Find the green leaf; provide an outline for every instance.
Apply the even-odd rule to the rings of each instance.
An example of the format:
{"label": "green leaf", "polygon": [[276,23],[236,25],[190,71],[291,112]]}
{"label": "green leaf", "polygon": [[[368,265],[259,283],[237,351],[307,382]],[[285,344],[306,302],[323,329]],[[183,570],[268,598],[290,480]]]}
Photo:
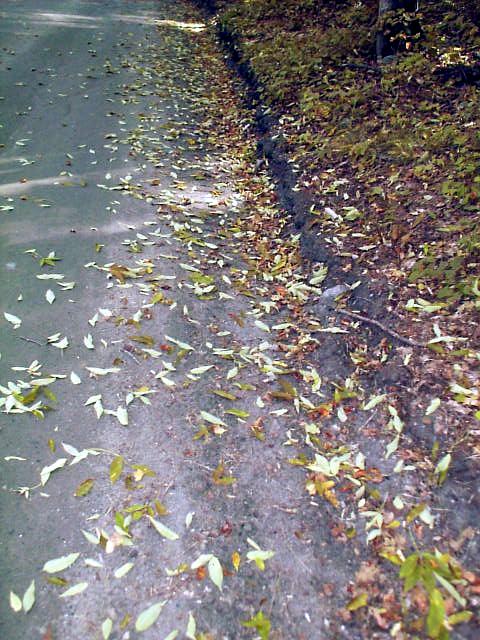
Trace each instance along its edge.
{"label": "green leaf", "polygon": [[217,425],[226,426],[226,424],[218,417],[206,411],[201,410],[203,411],[200,412],[201,417],[207,422],[212,423],[210,424]]}
{"label": "green leaf", "polygon": [[122,406],[118,406],[116,413],[116,416],[119,422],[122,426],[128,426],[129,422],[128,417],[128,413],[126,408]]}
{"label": "green leaf", "polygon": [[404,579],[404,591],[407,592],[414,587],[418,580],[420,575],[419,570],[419,558],[417,553],[413,553],[404,560],[406,561],[403,562],[399,572],[400,577]]}
{"label": "green leaf", "polygon": [[149,347],[153,347],[155,345],[155,341],[153,337],[149,335],[132,335],[128,336],[131,340],[145,345]]}
{"label": "green leaf", "polygon": [[101,628],[102,632],[102,636],[103,640],[108,640],[112,631],[113,627],[113,623],[111,619],[107,618],[102,624]]}
{"label": "green leaf", "polygon": [[217,557],[213,556],[208,563],[208,568],[209,576],[213,583],[217,586],[220,591],[222,591],[223,578],[224,576],[222,567]]}
{"label": "green leaf", "polygon": [[114,577],[118,579],[119,579],[123,577],[133,568],[134,564],[135,563],[129,562],[127,562],[114,571]]}
{"label": "green leaf", "polygon": [[257,327],[263,331],[268,332],[270,332],[271,331],[269,326],[267,324],[260,320],[255,320],[254,323]]}
{"label": "green leaf", "polygon": [[368,595],[364,592],[354,598],[347,604],[346,609],[352,612],[357,610],[362,607],[366,606],[368,602]]}
{"label": "green leaf", "polygon": [[50,289],[48,289],[45,295],[47,302],[52,305],[56,298],[54,292]]}
{"label": "green leaf", "polygon": [[212,393],[213,393],[225,399],[233,401],[237,399],[238,398],[234,395],[230,393],[220,389],[212,389]]}
{"label": "green leaf", "polygon": [[137,632],[142,632],[146,630],[152,626],[157,620],[163,608],[167,601],[163,601],[154,604],[149,607],[140,613],[137,619],[135,624],[135,628]]}
{"label": "green leaf", "polygon": [[387,459],[398,449],[399,441],[399,437],[398,435],[387,445],[386,450],[385,458]]}
{"label": "green leaf", "polygon": [[21,612],[22,608],[22,601],[17,594],[10,590],[9,599],[10,606],[15,613]]}
{"label": "green leaf", "polygon": [[461,596],[455,588],[448,580],[438,573],[434,571],[433,573],[435,577],[441,585],[459,604],[463,609],[467,603],[466,599]]}
{"label": "green leaf", "polygon": [[4,315],[5,319],[13,325],[15,329],[17,328],[21,325],[22,321],[19,317],[15,316],[15,315],[4,312]]}
{"label": "green leaf", "polygon": [[429,405],[426,410],[425,415],[427,416],[433,414],[439,407],[441,403],[441,399],[437,397],[432,399]]}
{"label": "green leaf", "polygon": [[78,595],[84,591],[88,586],[88,582],[81,582],[74,585],[61,594],[60,595],[59,597],[64,598],[70,597]]}
{"label": "green leaf", "polygon": [[165,335],[166,340],[175,344],[178,346],[182,349],[187,351],[194,350],[193,347],[188,344],[169,336]]}
{"label": "green leaf", "polygon": [[190,370],[190,373],[194,375],[201,375],[212,368],[213,368],[213,365],[204,365],[206,366],[202,366],[194,368]]}
{"label": "green leaf", "polygon": [[473,616],[472,612],[467,610],[453,614],[448,617],[448,623],[453,626],[454,625],[468,622]]}
{"label": "green leaf", "polygon": [[150,516],[147,516],[150,521],[159,534],[165,538],[173,541],[179,539],[179,535],[161,523],[157,520]]}
{"label": "green leaf", "polygon": [[186,632],[186,637],[190,640],[196,640],[196,622],[194,617],[190,612],[189,615]]}
{"label": "green leaf", "polygon": [[114,484],[119,478],[123,470],[124,464],[124,460],[123,456],[116,456],[111,463],[110,468],[109,475],[111,483]]}
{"label": "green leaf", "polygon": [[249,561],[254,561],[259,569],[262,571],[265,569],[265,561],[271,559],[275,554],[275,552],[270,550],[266,551],[260,549],[256,550],[247,552],[246,556]]}
{"label": "green leaf", "polygon": [[212,478],[215,484],[220,485],[230,485],[236,483],[236,478],[230,475],[224,475],[225,469],[223,463],[219,463],[219,464],[212,474]]}
{"label": "green leaf", "polygon": [[92,479],[87,479],[78,485],[74,493],[74,496],[79,497],[84,497],[89,494],[92,489],[94,485],[94,480]]}
{"label": "green leaf", "polygon": [[191,565],[190,569],[194,570],[203,566],[207,565],[212,558],[214,556],[211,554],[201,554]]}
{"label": "green leaf", "polygon": [[82,531],[82,532],[87,541],[95,545],[99,544],[99,539],[98,535],[95,535],[90,532],[83,530]]}
{"label": "green leaf", "polygon": [[80,553],[73,553],[68,555],[57,558],[46,562],[44,565],[42,570],[48,573],[56,573],[64,570],[70,567],[79,557]]}
{"label": "green leaf", "polygon": [[87,349],[91,349],[92,351],[95,347],[94,346],[92,335],[90,333],[86,336],[84,336],[83,341],[84,344]]}
{"label": "green leaf", "polygon": [[387,398],[387,394],[383,394],[381,395],[376,395],[372,396],[369,400],[362,408],[363,411],[367,411],[372,409],[382,402]]}
{"label": "green leaf", "polygon": [[76,385],[81,384],[81,379],[76,373],[72,371],[70,374],[70,379],[72,384]]}
{"label": "green leaf", "polygon": [[436,474],[440,474],[445,472],[448,471],[451,462],[451,458],[452,458],[450,453],[448,453],[440,459],[440,460],[436,466],[434,473]]}
{"label": "green leaf", "polygon": [[415,520],[425,509],[427,505],[424,503],[420,503],[420,504],[412,508],[409,512],[406,517],[406,521],[408,524]]}
{"label": "green leaf", "polygon": [[225,411],[226,414],[230,414],[235,416],[241,419],[248,418],[250,414],[250,413],[244,410],[233,408],[232,408]]}
{"label": "green leaf", "polygon": [[22,604],[24,612],[27,613],[31,610],[35,602],[35,582],[33,579],[25,592],[22,600]]}
{"label": "green leaf", "polygon": [[68,582],[66,579],[58,576],[51,576],[47,577],[47,582],[56,586],[60,586],[64,587],[67,586]]}
{"label": "green leaf", "polygon": [[146,465],[140,464],[132,464],[132,469],[136,470],[140,472],[145,476],[154,477],[156,476],[156,474],[151,468]]}
{"label": "green leaf", "polygon": [[94,376],[105,376],[112,373],[117,373],[121,371],[121,369],[117,367],[105,368],[94,367],[86,366],[85,369]]}
{"label": "green leaf", "polygon": [[255,615],[250,620],[242,622],[242,626],[249,628],[253,628],[257,631],[260,636],[261,640],[268,640],[270,635],[271,623],[269,619],[265,617],[262,611],[260,611]]}
{"label": "green leaf", "polygon": [[433,589],[430,594],[430,606],[427,621],[427,631],[431,638],[437,638],[441,631],[445,621],[445,605],[441,594],[438,589]]}

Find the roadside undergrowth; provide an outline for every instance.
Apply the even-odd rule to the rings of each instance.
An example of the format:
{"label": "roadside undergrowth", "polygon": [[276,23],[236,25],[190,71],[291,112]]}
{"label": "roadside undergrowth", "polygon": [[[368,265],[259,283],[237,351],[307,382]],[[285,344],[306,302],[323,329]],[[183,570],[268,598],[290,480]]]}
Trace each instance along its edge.
{"label": "roadside undergrowth", "polygon": [[[258,0],[250,2],[216,2],[216,26],[276,123],[272,134],[283,136],[289,161],[298,173],[296,190],[306,193],[313,206],[299,223],[304,234],[319,235],[330,244],[332,254],[341,258],[346,278],[351,270],[361,274],[373,291],[388,298],[385,307],[377,312],[387,329],[387,339],[361,335],[345,338],[352,371],[344,384],[335,383],[331,398],[305,411],[315,417],[344,419],[364,407],[384,406],[383,421],[392,436],[385,455],[399,454],[403,461],[395,466],[394,473],[415,467],[423,477],[420,504],[410,504],[403,521],[394,511],[403,501],[370,489],[367,508],[362,488],[357,489],[362,509],[369,518],[367,539],[379,556],[398,566],[404,594],[401,604],[389,606],[390,593],[379,606],[371,606],[366,593],[356,590],[345,617],[357,611],[385,629],[393,619],[392,635],[402,637],[425,633],[430,638],[446,638],[455,625],[472,619],[472,612],[448,613],[449,604],[466,602],[452,586],[456,579],[455,541],[444,542],[452,554],[438,552],[438,543],[448,529],[447,519],[433,525],[426,504],[434,504],[453,465],[457,478],[467,472],[478,478],[479,393],[478,378],[479,242],[480,152],[478,132],[479,110],[478,62],[476,52],[480,40],[477,9],[467,2],[456,8],[448,1],[420,8],[421,34],[400,34],[396,43],[399,55],[380,66],[374,60],[376,2],[346,3],[340,10],[332,3],[292,1],[281,3]],[[338,474],[344,481],[347,469],[339,439],[325,446],[316,424],[306,425],[307,445],[316,447],[316,462],[301,456],[292,462],[312,470],[305,488],[338,508]],[[254,250],[262,254],[257,265],[268,266],[277,277],[303,263],[298,246],[294,252],[281,222],[262,213],[255,230]],[[300,346],[286,357],[320,351],[304,304],[296,300],[295,332]],[[388,328],[393,321],[405,334],[427,346],[427,350],[389,347]],[[297,387],[285,383],[277,394],[285,400],[300,403]],[[383,393],[365,397],[372,375]],[[340,531],[346,541],[357,533],[348,527]],[[339,292],[340,306],[348,302],[350,294]],[[338,333],[348,326],[361,328],[340,319]],[[313,279],[317,278],[323,269],[313,262]],[[277,302],[285,292],[284,283],[277,287]],[[278,241],[265,239],[265,226],[270,237],[277,234]],[[353,475],[356,480],[363,474],[357,469]],[[474,535],[467,525],[463,534]],[[378,431],[365,429],[370,437]]]}
{"label": "roadside undergrowth", "polygon": [[[360,336],[344,336],[348,323],[324,327],[311,307],[328,277],[328,267],[318,264],[306,270],[300,249],[300,238],[284,214],[275,205],[276,193],[253,173],[247,182],[246,200],[255,203],[252,214],[240,221],[234,235],[241,239],[254,281],[270,282],[268,289],[273,312],[286,313],[290,322],[283,323],[276,342],[285,356],[275,364],[285,368],[277,389],[267,395],[295,406],[304,430],[304,450],[289,463],[307,469],[306,492],[325,501],[334,512],[352,507],[366,523],[365,534],[370,552],[358,551],[364,558],[350,586],[351,597],[340,613],[346,621],[359,621],[367,637],[376,637],[373,628],[388,629],[392,637],[403,638],[416,634],[445,639],[456,625],[472,621],[473,615],[460,591],[470,583],[476,593],[478,578],[457,563],[458,543],[445,537],[449,525],[434,515],[435,494],[447,477],[453,456],[433,437],[433,449],[413,452],[411,433],[404,434],[406,420],[402,384],[396,379],[375,395],[364,383],[370,372],[395,359],[385,338],[374,347]],[[440,158],[422,113],[415,128],[424,127],[410,160],[434,155],[437,172],[423,189],[432,189],[436,195],[422,199],[439,212],[438,217],[422,209],[412,223],[403,204],[418,196],[418,182],[404,186],[405,179],[426,178],[419,170],[413,174],[384,121],[386,112],[391,113],[390,123],[400,131],[417,111],[415,91],[404,102],[398,98],[401,84],[411,85],[413,58],[387,68],[373,95],[384,104],[376,126],[372,122],[374,105],[354,72],[341,64],[351,53],[352,28],[358,37],[358,19],[365,25],[364,42],[354,54],[369,52],[370,19],[358,5],[342,16],[343,30],[329,20],[329,33],[321,20],[331,16],[331,6],[322,13],[314,3],[230,3],[220,15],[219,25],[233,41],[242,62],[248,64],[262,99],[273,107],[287,141],[291,161],[304,170],[298,182],[318,203],[306,225],[322,227],[322,233],[334,233],[332,245],[343,257],[352,258],[365,272],[395,255],[395,281],[412,288],[408,270],[401,273],[397,260],[411,260],[416,242],[425,249],[426,222],[442,225],[459,217],[459,206],[472,229],[476,229],[476,173],[466,176],[468,196],[458,201],[440,181],[447,165],[459,182],[457,153],[444,144]],[[476,88],[467,87],[461,99],[452,83],[438,89],[437,100],[448,102],[450,110],[438,124],[438,131],[464,128],[456,119],[466,94],[470,99],[466,128],[469,144],[478,145],[477,135],[471,124],[477,113]],[[351,367],[345,379],[321,377],[322,332],[338,334],[346,341]],[[475,248],[471,247],[462,254],[465,280],[455,280],[453,302],[461,300],[467,318],[477,309]],[[383,464],[367,465],[358,436],[375,437],[380,431],[386,439],[385,458],[398,457],[392,469],[398,480],[385,487],[389,475]],[[437,324],[428,346],[431,351],[475,362],[479,355],[469,348],[452,354],[449,346],[464,338],[443,336]],[[452,300],[440,293],[441,303],[421,301],[406,306],[414,314],[452,310]],[[351,545],[361,530],[341,519],[332,528],[333,537]],[[400,241],[402,249],[384,238],[399,222],[399,215],[410,223],[409,236]],[[386,561],[398,569],[398,583],[403,582],[403,591],[394,588],[381,593]],[[476,411],[474,376],[464,397],[457,387],[456,400],[464,417],[464,404]],[[401,478],[414,472],[417,500],[403,500],[394,490],[410,484]],[[333,194],[346,213],[321,215],[320,206],[333,203],[325,194]],[[428,362],[411,347],[397,349],[406,366],[413,361]],[[237,169],[243,176],[251,174],[252,149],[247,147]],[[429,397],[423,419],[427,425],[443,401]],[[376,256],[358,260],[358,237]],[[424,276],[418,284],[419,295],[435,294]],[[480,156],[465,144],[463,152],[476,167]],[[365,123],[368,118],[375,135],[365,140]],[[444,235],[431,240],[441,255]],[[458,439],[476,437],[467,429],[456,433]],[[385,153],[375,151],[381,137],[384,142]],[[477,534],[467,526],[460,538]],[[469,242],[461,235],[455,237],[464,248]],[[427,74],[428,56],[424,58],[422,70]],[[319,184],[318,168],[326,169]],[[453,249],[450,232],[448,253]],[[371,81],[371,68],[364,77]],[[445,234],[445,228],[430,233]]]}

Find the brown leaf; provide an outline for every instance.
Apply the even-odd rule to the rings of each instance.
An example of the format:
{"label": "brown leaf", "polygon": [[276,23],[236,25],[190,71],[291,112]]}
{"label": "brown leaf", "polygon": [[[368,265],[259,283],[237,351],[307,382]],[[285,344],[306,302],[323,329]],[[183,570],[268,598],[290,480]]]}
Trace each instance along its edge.
{"label": "brown leaf", "polygon": [[205,579],[207,570],[207,567],[205,566],[201,566],[196,569],[196,579],[200,581]]}
{"label": "brown leaf", "polygon": [[42,637],[42,640],[53,640],[53,634],[51,626],[49,625],[46,631]]}
{"label": "brown leaf", "polygon": [[381,571],[379,567],[371,562],[362,562],[358,571],[355,576],[356,583],[359,585],[365,585],[379,581],[378,580],[379,576],[381,576]]}

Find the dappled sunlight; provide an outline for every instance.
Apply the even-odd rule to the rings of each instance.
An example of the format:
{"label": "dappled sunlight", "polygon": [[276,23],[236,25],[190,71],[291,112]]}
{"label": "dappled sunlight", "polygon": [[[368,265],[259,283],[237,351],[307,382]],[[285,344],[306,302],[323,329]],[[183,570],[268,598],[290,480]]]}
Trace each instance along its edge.
{"label": "dappled sunlight", "polygon": [[161,20],[156,17],[156,15],[151,15],[119,14],[113,14],[109,17],[113,20],[117,20],[121,22],[140,24],[145,24],[161,26],[167,26],[174,27],[179,29],[195,31],[202,30],[206,26],[201,23],[186,23],[173,20]]}
{"label": "dappled sunlight", "polygon": [[[99,28],[98,24],[93,24],[100,21],[95,16],[84,16],[59,13],[43,13],[40,12],[32,14],[28,19],[35,24],[49,24],[62,27],[75,28],[82,28],[95,30]],[[22,16],[22,20],[26,20],[26,16]]]}
{"label": "dappled sunlight", "polygon": [[11,11],[7,13],[0,11],[0,18],[10,20],[14,19],[24,23],[29,22],[36,24],[43,24],[62,27],[89,29],[99,29],[101,25],[110,22],[122,22],[131,24],[150,25],[162,27],[171,27],[185,31],[189,31],[196,33],[204,30],[207,26],[202,22],[184,22],[177,20],[160,20],[155,12],[150,12],[137,14],[131,13],[113,13],[108,16],[86,15],[75,13],[67,13],[52,11],[37,11],[33,13],[28,13]]}
{"label": "dappled sunlight", "polygon": [[73,186],[84,187],[85,183],[82,182],[83,178],[79,176],[61,176],[57,175],[45,178],[30,180],[23,182],[18,181],[2,185],[0,185],[0,195],[6,196],[15,195],[26,193],[37,187],[47,186],[51,185],[56,186]]}
{"label": "dappled sunlight", "polygon": [[173,27],[182,30],[194,32],[199,32],[203,31],[207,26],[203,23],[188,23],[172,20],[156,20],[155,22],[158,26],[162,26]]}
{"label": "dappled sunlight", "polygon": [[16,162],[28,162],[28,160],[24,157],[3,157],[5,158],[0,158],[0,166],[6,164]]}
{"label": "dappled sunlight", "polygon": [[15,18],[19,21],[26,22],[28,21],[38,25],[42,24],[70,28],[98,29],[106,23],[113,22],[170,27],[186,31],[195,32],[199,32],[205,29],[206,25],[200,22],[184,22],[171,19],[158,19],[155,13],[130,14],[114,13],[108,16],[73,14],[58,12],[42,12],[38,11],[30,14],[22,13],[11,13],[7,14],[0,12],[0,17],[10,19]]}
{"label": "dappled sunlight", "polygon": [[36,163],[36,160],[28,159],[24,157],[5,157],[0,159],[0,175],[2,174],[13,173],[21,171],[25,166],[31,165]]}
{"label": "dappled sunlight", "polygon": [[[15,167],[16,168],[6,168],[0,169],[0,176],[2,175],[16,173],[20,170],[19,169]],[[0,188],[1,190],[1,185]]]}
{"label": "dappled sunlight", "polygon": [[55,224],[53,217],[49,213],[49,224],[44,224],[43,219],[37,222],[32,220],[31,216],[13,217],[7,222],[1,223],[4,237],[4,244],[6,248],[46,242],[64,242],[68,238],[74,236],[77,242],[85,242],[85,247],[89,246],[98,236],[103,238],[119,236],[121,240],[126,233],[129,222],[128,217],[124,220],[113,218],[105,224],[94,227],[79,227],[73,232],[69,226],[60,223],[68,219],[73,223],[80,213],[77,207],[61,207],[55,209],[59,224]]}
{"label": "dappled sunlight", "polygon": [[[13,182],[4,184],[0,184],[0,196],[6,196],[17,195],[30,192],[33,188],[46,186],[65,187],[95,187],[106,180],[107,184],[102,186],[109,188],[113,186],[112,178],[117,178],[121,181],[129,182],[130,171],[128,167],[123,167],[116,169],[110,169],[108,172],[108,180],[104,171],[99,170],[87,172],[81,174],[57,175],[41,178]],[[17,168],[15,169],[4,170],[4,173],[20,170]],[[95,180],[90,184],[89,180]]]}

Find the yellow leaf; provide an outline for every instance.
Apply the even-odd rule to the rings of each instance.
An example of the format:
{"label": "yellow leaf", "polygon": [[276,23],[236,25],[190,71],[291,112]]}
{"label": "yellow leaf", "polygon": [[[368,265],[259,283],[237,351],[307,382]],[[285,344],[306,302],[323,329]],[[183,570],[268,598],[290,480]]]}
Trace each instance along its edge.
{"label": "yellow leaf", "polygon": [[79,497],[83,497],[89,494],[92,489],[94,484],[94,480],[92,479],[86,479],[78,485],[74,493],[74,496]]}
{"label": "yellow leaf", "polygon": [[362,607],[366,606],[368,601],[368,595],[365,593],[361,593],[361,594],[352,599],[347,605],[346,608],[349,611],[355,611]]}
{"label": "yellow leaf", "polygon": [[123,470],[124,460],[122,456],[116,456],[113,460],[110,466],[109,474],[112,485],[118,480]]}

